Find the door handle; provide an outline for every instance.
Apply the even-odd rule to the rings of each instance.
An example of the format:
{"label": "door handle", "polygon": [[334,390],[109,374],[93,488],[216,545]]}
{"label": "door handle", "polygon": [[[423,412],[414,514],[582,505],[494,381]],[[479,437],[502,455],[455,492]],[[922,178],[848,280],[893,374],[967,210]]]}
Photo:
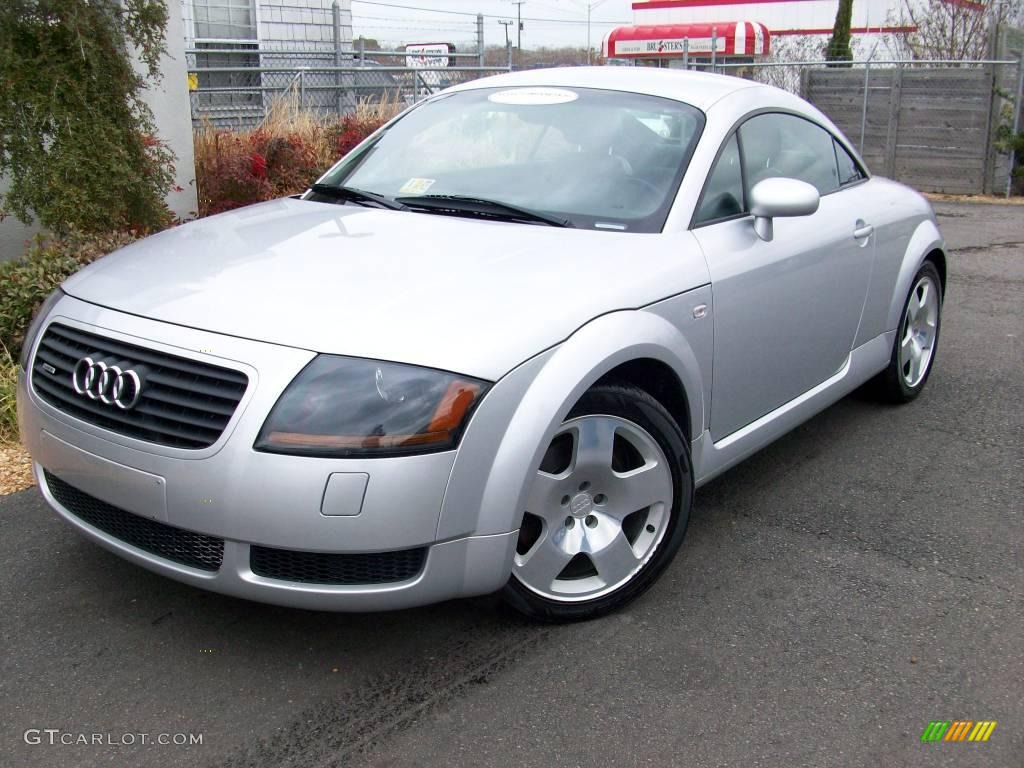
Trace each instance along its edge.
{"label": "door handle", "polygon": [[872,225],[864,224],[862,222],[858,222],[859,226],[854,229],[853,235],[855,239],[863,239],[868,237],[873,233],[874,229]]}

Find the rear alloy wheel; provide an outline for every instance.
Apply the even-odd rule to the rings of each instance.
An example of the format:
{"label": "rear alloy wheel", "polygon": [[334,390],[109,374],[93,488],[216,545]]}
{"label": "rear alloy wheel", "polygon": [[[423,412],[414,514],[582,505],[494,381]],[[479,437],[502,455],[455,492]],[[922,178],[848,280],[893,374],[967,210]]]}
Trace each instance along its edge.
{"label": "rear alloy wheel", "polygon": [[902,318],[894,344],[889,366],[877,377],[876,384],[884,399],[897,403],[904,403],[914,399],[923,389],[930,373],[937,349],[941,319],[942,297],[941,279],[933,262],[926,261],[915,276],[904,306]]}
{"label": "rear alloy wheel", "polygon": [[512,575],[504,596],[515,608],[533,617],[551,621],[567,621],[591,618],[606,613],[632,600],[651,584],[679,548],[687,524],[693,491],[689,454],[683,434],[663,406],[643,391],[630,386],[598,385],[586,393],[556,433],[533,480],[515,554]]}

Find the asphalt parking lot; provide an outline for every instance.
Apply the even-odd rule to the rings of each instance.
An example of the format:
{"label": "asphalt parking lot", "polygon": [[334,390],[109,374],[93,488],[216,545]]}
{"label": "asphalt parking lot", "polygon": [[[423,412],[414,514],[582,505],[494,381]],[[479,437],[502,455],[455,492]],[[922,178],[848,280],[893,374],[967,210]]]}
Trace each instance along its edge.
{"label": "asphalt parking lot", "polygon": [[[939,355],[927,391],[907,408],[882,407],[855,393],[700,491],[683,550],[658,585],[626,611],[598,622],[547,628],[520,621],[485,598],[390,614],[334,615],[275,608],[207,594],[148,573],[82,540],[46,510],[34,489],[0,498],[0,637],[0,765],[7,766],[477,766],[1024,766],[1024,520],[1024,207],[942,204],[936,206],[952,254]],[[24,743],[26,729],[113,734],[202,733],[201,746]],[[998,720],[987,743],[920,743],[929,720]]]}

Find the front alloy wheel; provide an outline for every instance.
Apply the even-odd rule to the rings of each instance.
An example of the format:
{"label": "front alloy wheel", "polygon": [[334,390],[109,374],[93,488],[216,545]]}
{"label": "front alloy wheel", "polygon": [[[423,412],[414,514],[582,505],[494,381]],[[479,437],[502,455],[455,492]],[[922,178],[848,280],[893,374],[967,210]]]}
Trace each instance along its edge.
{"label": "front alloy wheel", "polygon": [[924,388],[935,360],[941,324],[942,294],[942,282],[937,269],[931,261],[925,261],[915,276],[904,304],[901,322],[894,342],[889,365],[874,380],[875,389],[883,399],[896,403],[905,403],[914,399]]}
{"label": "front alloy wheel", "polygon": [[532,482],[506,597],[514,607],[534,617],[556,621],[591,618],[619,607],[641,593],[667,565],[682,539],[692,498],[692,478],[685,440],[678,426],[660,403],[641,390],[627,386],[599,385],[585,394],[555,435]]}
{"label": "front alloy wheel", "polygon": [[899,356],[900,372],[908,389],[916,387],[928,372],[937,336],[939,311],[938,286],[931,275],[923,274],[916,282],[910,294],[907,304],[900,341]]}

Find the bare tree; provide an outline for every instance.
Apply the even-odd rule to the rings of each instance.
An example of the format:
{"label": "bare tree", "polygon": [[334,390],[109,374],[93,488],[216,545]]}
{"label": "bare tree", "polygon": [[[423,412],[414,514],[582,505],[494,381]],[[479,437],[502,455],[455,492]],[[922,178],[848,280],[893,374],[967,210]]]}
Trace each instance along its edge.
{"label": "bare tree", "polygon": [[[784,65],[789,62],[812,62],[823,61],[828,37],[820,36],[792,36],[773,38],[770,43],[770,54],[762,60],[766,63],[779,64],[778,66],[753,66],[748,76],[757,81],[795,93],[800,93],[802,65]],[[726,70],[730,75],[738,72]]]}
{"label": "bare tree", "polygon": [[1024,16],[1024,0],[903,0],[902,4],[888,16],[888,26],[908,30],[887,35],[886,45],[896,58],[919,59],[969,60],[985,58],[990,52],[991,37],[997,25],[1020,23]]}
{"label": "bare tree", "polygon": [[999,15],[1001,23],[1020,28],[1024,27],[1024,0],[1002,0],[1001,4],[1003,7]]}

